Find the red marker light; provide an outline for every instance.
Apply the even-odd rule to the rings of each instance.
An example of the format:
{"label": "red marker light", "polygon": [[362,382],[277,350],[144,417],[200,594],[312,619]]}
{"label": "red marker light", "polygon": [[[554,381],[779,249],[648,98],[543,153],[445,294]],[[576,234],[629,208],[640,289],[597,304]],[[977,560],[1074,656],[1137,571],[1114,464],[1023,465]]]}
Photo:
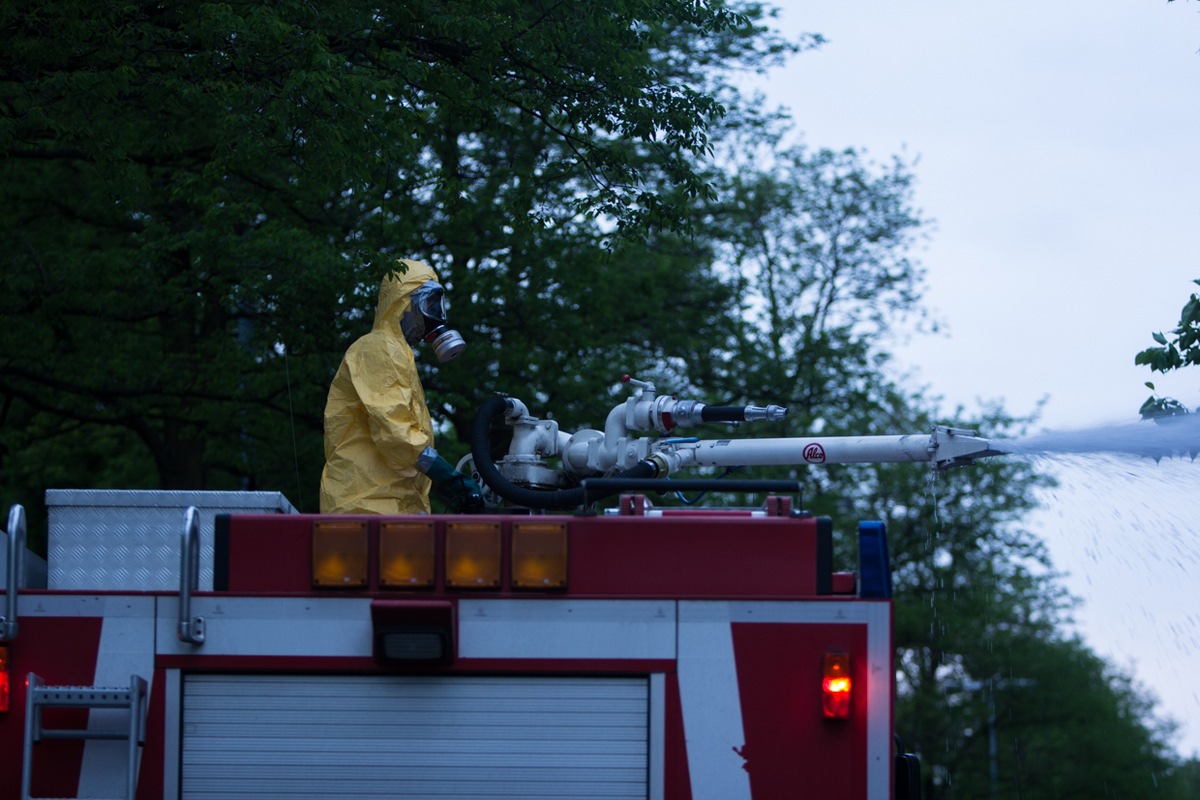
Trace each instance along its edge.
{"label": "red marker light", "polygon": [[0,646],[0,712],[8,712],[10,705],[10,681],[8,661],[8,651],[7,647]]}
{"label": "red marker light", "polygon": [[825,653],[824,660],[822,691],[822,704],[823,716],[828,719],[847,719],[850,715],[851,687],[850,666],[850,656],[846,653]]}

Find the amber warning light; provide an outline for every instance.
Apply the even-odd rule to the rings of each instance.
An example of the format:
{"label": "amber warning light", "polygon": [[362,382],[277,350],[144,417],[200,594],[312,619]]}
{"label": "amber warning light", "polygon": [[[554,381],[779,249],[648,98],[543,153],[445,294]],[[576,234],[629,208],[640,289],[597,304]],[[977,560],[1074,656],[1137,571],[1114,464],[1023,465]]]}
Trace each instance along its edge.
{"label": "amber warning light", "polygon": [[561,589],[567,586],[567,557],[568,541],[566,524],[557,524],[516,522],[512,526],[512,586],[518,589]]}
{"label": "amber warning light", "polygon": [[436,557],[436,542],[433,522],[385,522],[380,525],[379,544],[380,563],[379,570],[380,585],[389,588],[433,588],[435,581]]}
{"label": "amber warning light", "polygon": [[459,589],[466,588],[490,589],[499,586],[501,577],[501,527],[499,523],[449,523],[446,530],[446,565],[445,582],[448,587]]}
{"label": "amber warning light", "polygon": [[312,585],[318,588],[363,588],[367,586],[368,554],[368,531],[366,522],[320,522],[314,525],[312,532]]}
{"label": "amber warning light", "polygon": [[846,653],[825,653],[824,658],[822,688],[822,702],[823,716],[828,719],[847,719],[850,715],[851,687],[850,666],[850,656]]}

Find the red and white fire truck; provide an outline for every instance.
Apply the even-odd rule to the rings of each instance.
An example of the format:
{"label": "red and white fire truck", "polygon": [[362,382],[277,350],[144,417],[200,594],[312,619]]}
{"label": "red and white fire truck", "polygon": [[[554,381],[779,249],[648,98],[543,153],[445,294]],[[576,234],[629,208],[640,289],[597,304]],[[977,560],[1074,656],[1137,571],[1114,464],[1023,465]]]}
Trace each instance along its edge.
{"label": "red and white fire truck", "polygon": [[[670,436],[680,424],[770,418],[783,410],[714,408],[659,397],[644,383],[602,431],[562,434],[512,398],[495,398],[479,415],[467,467],[487,485],[488,506],[477,513],[390,517],[300,514],[279,494],[258,492],[48,491],[49,543],[44,569],[25,551],[23,510],[9,514],[4,614],[0,622],[0,800],[46,797],[204,798],[749,798],[804,797],[914,800],[919,794],[915,757],[898,752],[894,741],[891,583],[883,524],[858,525],[858,564],[834,566],[833,523],[792,506],[789,482],[735,486],[771,493],[756,509],[656,508],[648,497],[663,490],[663,474],[679,466],[917,459],[944,466],[994,452],[985,440],[948,428],[924,436],[762,440],[760,444]],[[489,424],[502,417],[513,430],[508,454],[494,463],[484,442]],[[594,500],[630,489],[613,509],[596,514]],[[668,483],[671,489],[713,488],[707,479]],[[633,439],[629,430],[657,430],[656,439]]]}

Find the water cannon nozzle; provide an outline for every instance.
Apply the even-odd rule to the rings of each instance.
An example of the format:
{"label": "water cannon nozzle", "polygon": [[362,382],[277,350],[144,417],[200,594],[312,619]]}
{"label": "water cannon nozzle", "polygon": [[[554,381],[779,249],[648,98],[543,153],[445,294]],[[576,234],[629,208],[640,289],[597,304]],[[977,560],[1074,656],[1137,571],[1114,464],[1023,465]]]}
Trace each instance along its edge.
{"label": "water cannon nozzle", "polygon": [[1006,454],[1007,450],[999,449],[989,440],[977,436],[975,431],[941,426],[937,426],[930,437],[929,448],[931,459],[936,469],[941,470],[972,464],[979,458]]}

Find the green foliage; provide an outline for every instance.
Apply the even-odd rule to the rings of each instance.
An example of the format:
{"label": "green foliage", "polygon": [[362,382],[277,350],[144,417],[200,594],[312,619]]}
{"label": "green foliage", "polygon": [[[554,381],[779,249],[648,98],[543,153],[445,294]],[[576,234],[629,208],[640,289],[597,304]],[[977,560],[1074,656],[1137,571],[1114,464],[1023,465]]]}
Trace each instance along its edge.
{"label": "green foliage", "polygon": [[1169,786],[1180,798],[1192,798],[1200,796],[1200,761],[1194,757],[1172,769],[1168,777]]}
{"label": "green foliage", "polygon": [[1127,676],[1107,665],[1079,641],[1052,636],[1045,638],[1022,636],[997,640],[993,646],[994,671],[977,680],[945,680],[941,702],[958,721],[947,737],[942,756],[929,777],[935,786],[931,797],[1018,796],[1032,798],[1079,797],[1183,797],[1168,752],[1170,726],[1148,727],[1145,723],[1152,718],[1150,703]]}
{"label": "green foliage", "polygon": [[912,205],[912,178],[906,165],[897,160],[881,168],[854,150],[809,152],[802,147],[781,148],[780,134],[753,130],[733,141],[733,166],[713,181],[720,187],[722,201],[711,207],[707,221],[722,233],[721,266],[742,299],[741,314],[752,322],[731,359],[740,366],[735,377],[752,396],[776,397],[792,409],[792,425],[799,431],[823,425],[830,432],[844,430],[827,410],[843,411],[871,400],[873,381],[887,355],[883,345],[891,329],[918,310],[924,272],[908,255],[925,222]]}
{"label": "green foliage", "polygon": [[[289,0],[269,5],[253,2],[179,4],[39,2],[0,6],[0,235],[0,304],[7,323],[0,335],[5,446],[14,454],[25,447],[22,428],[62,437],[60,421],[121,432],[134,474],[88,456],[74,459],[69,477],[47,470],[23,476],[35,486],[105,484],[119,476],[131,485],[173,488],[299,487],[298,506],[311,508],[321,461],[321,414],[328,381],[346,344],[364,329],[379,277],[396,255],[427,258],[442,269],[464,312],[459,323],[477,329],[478,356],[443,372],[431,368],[431,394],[458,426],[480,395],[480,378],[520,377],[522,335],[505,336],[505,316],[588,309],[578,337],[604,347],[603,329],[626,321],[604,316],[619,297],[662,297],[665,269],[637,273],[608,255],[658,229],[686,227],[678,201],[709,193],[692,160],[708,151],[707,126],[724,112],[720,103],[698,88],[701,66],[679,57],[684,45],[708,68],[758,63],[787,49],[753,24],[762,9],[686,2],[552,3],[535,2],[311,3]],[[588,291],[565,297],[565,272],[596,274]],[[94,435],[60,444],[104,454]],[[544,366],[547,386],[563,372],[557,353]],[[504,373],[479,357],[506,352]],[[673,278],[686,285],[696,267]]]}
{"label": "green foliage", "polygon": [[[1191,366],[1200,365],[1200,295],[1192,294],[1181,310],[1178,326],[1171,331],[1171,339],[1159,331],[1151,335],[1157,346],[1142,350],[1135,357],[1134,364],[1147,366],[1152,371],[1165,373]],[[1158,396],[1154,384],[1148,381],[1146,385],[1153,393],[1143,404],[1139,411],[1143,418],[1174,416],[1189,413],[1189,409],[1177,400]],[[1199,278],[1194,283],[1200,284]]]}

